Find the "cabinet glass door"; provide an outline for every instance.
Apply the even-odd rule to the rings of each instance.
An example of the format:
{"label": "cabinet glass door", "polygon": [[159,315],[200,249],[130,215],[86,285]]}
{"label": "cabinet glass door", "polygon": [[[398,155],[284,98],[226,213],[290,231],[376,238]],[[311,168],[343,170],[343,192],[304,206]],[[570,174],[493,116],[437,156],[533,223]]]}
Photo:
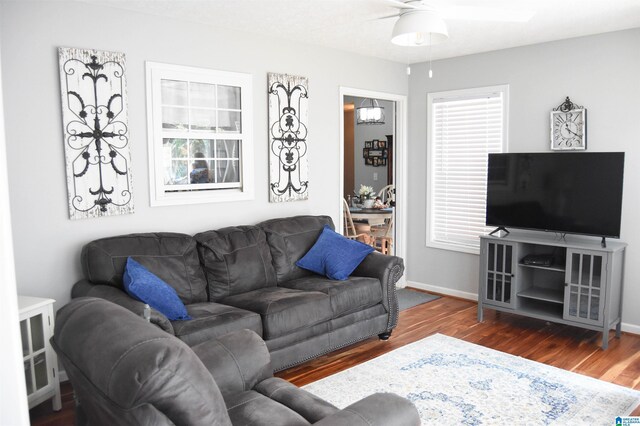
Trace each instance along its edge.
{"label": "cabinet glass door", "polygon": [[27,394],[30,395],[45,387],[49,384],[49,374],[47,366],[47,362],[45,344],[45,334],[43,318],[43,314],[38,314],[26,319],[20,321],[20,327],[23,346],[23,356],[25,373],[25,377],[27,388]]}
{"label": "cabinet glass door", "polygon": [[514,248],[511,244],[487,242],[485,248],[486,252],[484,257],[486,260],[486,284],[484,294],[483,294],[485,301],[495,304],[511,306],[513,298],[512,298],[514,262]]}
{"label": "cabinet glass door", "polygon": [[603,286],[605,266],[605,259],[603,253],[573,250],[568,250],[568,263],[566,273],[565,301],[564,306],[564,319],[588,324],[603,325],[603,317],[604,297]]}

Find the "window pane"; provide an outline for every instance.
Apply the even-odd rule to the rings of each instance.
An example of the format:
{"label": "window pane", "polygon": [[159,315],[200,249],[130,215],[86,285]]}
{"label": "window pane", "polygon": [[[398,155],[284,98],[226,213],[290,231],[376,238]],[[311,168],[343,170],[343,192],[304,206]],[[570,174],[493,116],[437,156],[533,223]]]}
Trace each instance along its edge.
{"label": "window pane", "polygon": [[239,160],[216,160],[216,165],[217,183],[229,183],[240,182],[239,173]]}
{"label": "window pane", "polygon": [[[429,237],[431,242],[442,243],[464,249],[479,247],[479,236],[489,231],[485,224],[487,165],[489,153],[503,152],[504,115],[504,93],[492,88],[475,89],[463,97],[459,94],[451,95],[447,93],[430,95],[430,114],[431,120],[429,132],[430,189],[430,210]],[[503,252],[496,253],[499,266],[504,264]],[[499,271],[506,270],[500,266]]]}
{"label": "window pane", "polygon": [[214,158],[214,147],[215,143],[214,140],[204,139],[190,139],[190,149],[189,154],[191,158],[196,159]]}
{"label": "window pane", "polygon": [[187,82],[181,81],[167,80],[162,79],[161,82],[161,105],[173,105],[188,106],[187,93]]}
{"label": "window pane", "polygon": [[191,107],[207,107],[214,108],[216,107],[215,90],[215,85],[211,84],[190,82]]}
{"label": "window pane", "polygon": [[163,158],[167,159],[176,158],[185,158],[188,156],[187,145],[187,139],[163,138],[163,150],[166,154]]}
{"label": "window pane", "polygon": [[241,113],[236,111],[218,111],[218,132],[223,132],[238,133],[242,131],[241,124]]}
{"label": "window pane", "polygon": [[249,134],[242,133],[243,107],[249,115],[252,109],[252,97],[248,96],[245,106],[242,97],[244,91],[251,87],[252,76],[248,74],[173,66],[151,63],[146,66],[152,73],[153,83],[150,87],[151,93],[148,110],[152,116],[153,130],[152,165],[155,169],[151,205],[172,205],[181,201],[198,202],[221,201],[231,199],[248,199],[253,195],[252,182],[242,183],[244,167],[252,169],[254,165],[244,165],[244,153],[242,144],[253,144]]}
{"label": "window pane", "polygon": [[197,109],[191,108],[191,130],[215,130],[215,110]]}
{"label": "window pane", "polygon": [[188,174],[189,162],[184,160],[172,160],[166,164],[165,169],[165,185],[181,185],[188,184]]}
{"label": "window pane", "polygon": [[228,86],[218,85],[218,108],[229,109],[241,109],[241,87]]}
{"label": "window pane", "polygon": [[194,184],[211,183],[211,175],[210,171],[212,168],[213,163],[212,160],[195,159],[192,164],[192,169],[190,173],[190,183]]}
{"label": "window pane", "polygon": [[216,158],[232,158],[236,159],[240,157],[240,151],[239,153],[240,144],[240,140],[218,140],[216,146]]}
{"label": "window pane", "polygon": [[165,129],[188,129],[188,118],[189,116],[187,108],[167,107],[162,107],[162,127]]}

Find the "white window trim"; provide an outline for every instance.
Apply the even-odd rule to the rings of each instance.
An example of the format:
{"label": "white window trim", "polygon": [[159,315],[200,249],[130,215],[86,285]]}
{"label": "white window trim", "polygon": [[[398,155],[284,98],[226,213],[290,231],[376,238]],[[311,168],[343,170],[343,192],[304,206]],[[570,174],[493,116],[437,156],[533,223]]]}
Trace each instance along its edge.
{"label": "white window trim", "polygon": [[[152,62],[146,61],[147,116],[150,199],[150,206],[161,206],[221,202],[228,202],[254,199],[254,157],[253,120],[253,76],[250,74],[220,71],[200,68]],[[176,192],[166,192],[163,180],[163,161],[161,149],[162,139],[162,125],[161,104],[159,99],[155,100],[154,95],[160,96],[160,78],[169,78],[184,79],[184,75],[201,77],[201,81],[210,81],[216,84],[241,86],[242,124],[241,150],[240,163],[242,188]],[[234,139],[237,134],[230,134],[226,137]]]}
{"label": "white window trim", "polygon": [[508,152],[509,106],[509,84],[501,85],[428,93],[427,96],[427,191],[426,198],[427,202],[426,209],[426,246],[428,247],[478,255],[479,255],[479,248],[466,247],[434,241],[432,232],[433,228],[431,209],[433,202],[433,178],[432,176],[434,156],[434,150],[432,117],[433,101],[445,98],[449,100],[469,98],[499,92],[503,93],[503,152]]}

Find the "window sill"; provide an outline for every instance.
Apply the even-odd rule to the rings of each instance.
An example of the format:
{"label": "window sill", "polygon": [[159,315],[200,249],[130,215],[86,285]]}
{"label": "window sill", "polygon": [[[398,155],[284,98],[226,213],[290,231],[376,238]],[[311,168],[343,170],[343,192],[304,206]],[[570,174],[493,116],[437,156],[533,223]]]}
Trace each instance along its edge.
{"label": "window sill", "polygon": [[152,196],[150,202],[151,207],[195,204],[214,203],[224,202],[245,201],[254,199],[254,195],[253,191],[227,190],[222,191],[218,191],[214,194],[208,193],[185,193],[181,192],[173,193],[165,193],[161,195]]}
{"label": "window sill", "polygon": [[481,253],[479,248],[459,246],[457,245],[443,243],[439,242],[427,241],[426,247],[431,248],[447,250],[452,251],[469,254],[478,255]]}

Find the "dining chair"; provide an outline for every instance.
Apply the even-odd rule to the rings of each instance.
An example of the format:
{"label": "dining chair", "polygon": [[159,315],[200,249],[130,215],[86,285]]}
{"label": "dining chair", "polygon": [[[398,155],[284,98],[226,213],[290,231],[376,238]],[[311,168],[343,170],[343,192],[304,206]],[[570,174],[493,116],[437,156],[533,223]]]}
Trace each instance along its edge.
{"label": "dining chair", "polygon": [[387,204],[391,201],[395,202],[395,185],[392,184],[384,186],[378,193],[377,196],[381,199],[383,203]]}
{"label": "dining chair", "polygon": [[374,246],[377,250],[383,254],[388,255],[393,254],[393,227],[394,217],[392,214],[391,218],[385,221],[384,225],[372,227],[371,228],[370,234],[375,238],[374,242]]}
{"label": "dining chair", "polygon": [[360,241],[373,247],[375,247],[375,238],[371,234],[371,225],[360,223],[354,223],[350,212],[348,203],[343,198],[343,211],[344,221],[343,219],[344,227],[344,236],[350,239]]}

